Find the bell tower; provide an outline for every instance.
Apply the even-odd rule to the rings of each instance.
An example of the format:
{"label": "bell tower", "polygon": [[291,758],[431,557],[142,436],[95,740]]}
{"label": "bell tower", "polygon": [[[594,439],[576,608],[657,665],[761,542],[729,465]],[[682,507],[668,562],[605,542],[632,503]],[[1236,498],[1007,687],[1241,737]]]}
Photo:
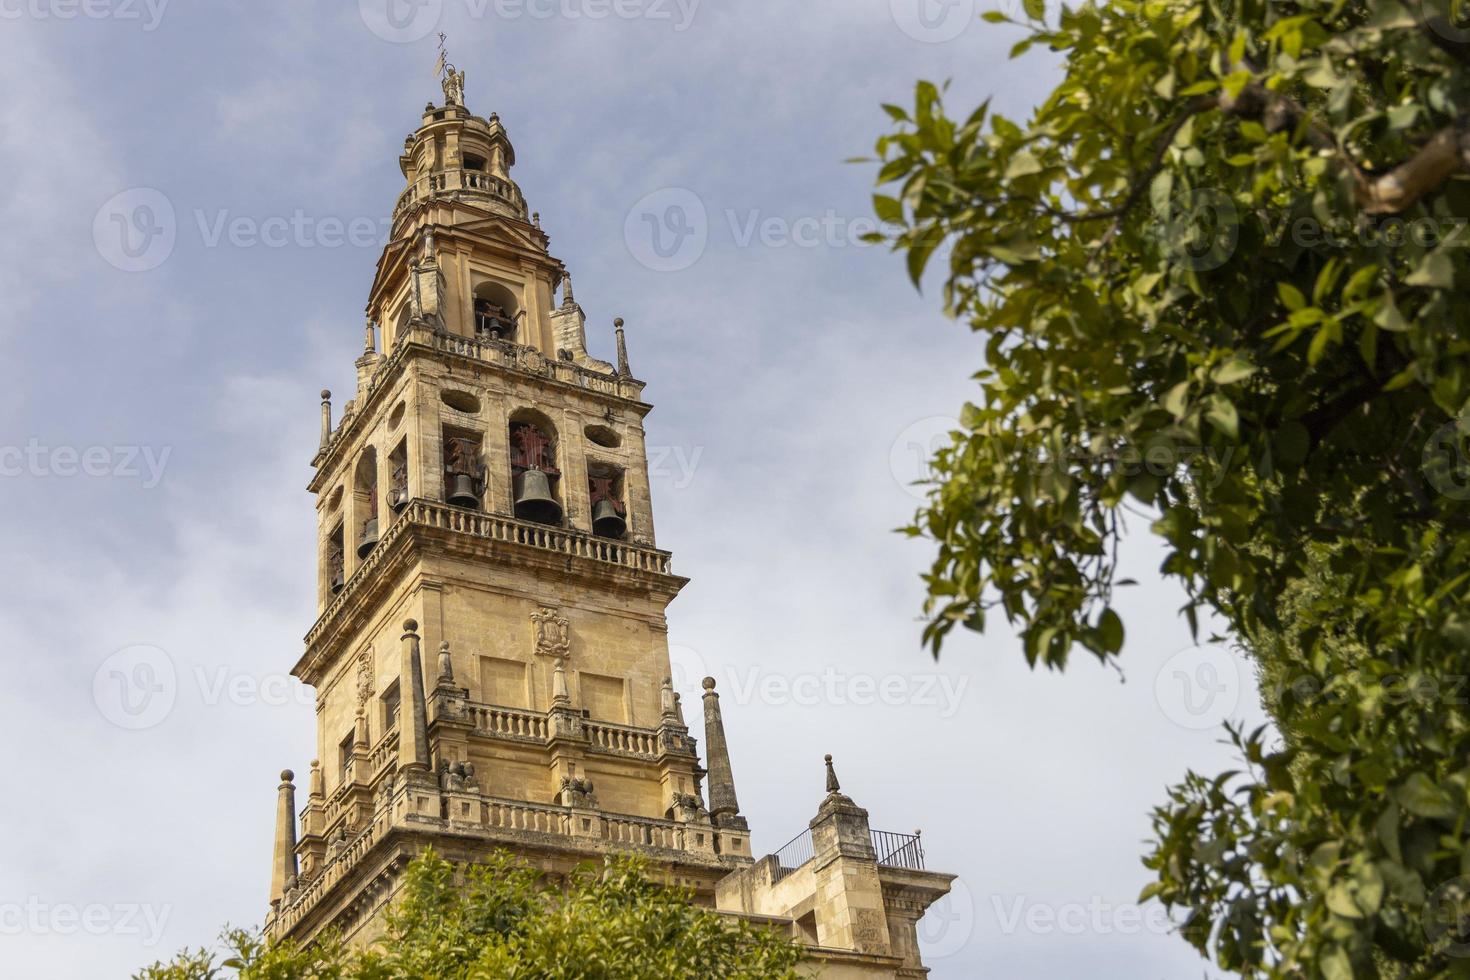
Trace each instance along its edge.
{"label": "bell tower", "polygon": [[[318,746],[297,831],[293,775],[283,774],[269,933],[306,940],[326,926],[367,936],[404,863],[427,844],[460,861],[506,847],[554,874],[613,849],[637,849],[668,878],[713,901],[715,882],[751,861],[747,822],[728,804],[712,816],[704,801],[703,768],[670,681],[665,609],[684,584],[656,542],[644,443],[644,384],[630,373],[621,319],[616,324],[617,365],[591,357],[570,277],[511,175],[516,152],[498,116],[477,117],[463,103],[463,75],[450,67],[442,106],[428,105],[398,160],[406,181],[372,285],[356,388],[334,424],[329,392],[323,392],[321,445],[314,461],[319,535],[318,616],[293,673],[317,691]],[[713,798],[735,800],[724,748]]]}
{"label": "bell tower", "polygon": [[616,365],[591,357],[570,276],[514,180],[515,148],[497,116],[475,117],[464,103],[464,74],[447,66],[442,106],[428,105],[398,160],[405,181],[370,291],[355,390],[334,422],[330,392],[322,392],[321,437],[310,485],[318,516],[318,615],[292,673],[316,691],[317,746],[299,811],[295,773],[284,771],[277,789],[268,937],[307,941],[329,928],[354,944],[374,940],[408,862],[429,845],[454,862],[473,863],[503,849],[552,878],[612,852],[635,852],[661,881],[689,889],[695,901],[791,931],[815,962],[843,977],[923,977],[916,922],[954,877],[925,870],[920,835],[871,831],[866,812],[840,792],[828,757],[827,795],[810,827],[779,852],[753,861],[748,823],[741,813],[715,680],[704,678],[701,707],[707,769],[670,680],[666,609],[685,584],[656,540],[642,423],[651,408],[629,366],[624,322],[614,321]]}

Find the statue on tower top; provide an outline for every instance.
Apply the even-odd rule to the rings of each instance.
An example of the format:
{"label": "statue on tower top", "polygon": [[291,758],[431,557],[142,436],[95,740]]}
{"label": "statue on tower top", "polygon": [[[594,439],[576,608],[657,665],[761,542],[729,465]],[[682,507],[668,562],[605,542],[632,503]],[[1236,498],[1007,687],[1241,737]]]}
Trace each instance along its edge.
{"label": "statue on tower top", "polygon": [[456,69],[452,64],[447,61],[446,36],[442,31],[439,35],[439,52],[436,64],[435,75],[440,75],[446,106],[463,106],[465,73]]}
{"label": "statue on tower top", "polygon": [[442,82],[445,100],[445,104],[449,106],[463,106],[465,75],[463,71],[457,71],[453,65],[446,65],[445,73]]}

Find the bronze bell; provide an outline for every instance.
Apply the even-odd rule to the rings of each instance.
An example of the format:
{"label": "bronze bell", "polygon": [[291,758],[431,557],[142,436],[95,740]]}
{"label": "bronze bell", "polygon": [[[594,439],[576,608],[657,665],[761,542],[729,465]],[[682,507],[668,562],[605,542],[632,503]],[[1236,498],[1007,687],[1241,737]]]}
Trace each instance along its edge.
{"label": "bronze bell", "polygon": [[388,498],[388,503],[391,510],[396,514],[401,513],[407,506],[409,502],[409,497],[406,489],[395,489],[389,491]]}
{"label": "bronze bell", "polygon": [[335,596],[341,592],[345,585],[343,576],[343,572],[340,568],[333,571],[330,586],[331,594]]}
{"label": "bronze bell", "polygon": [[515,480],[515,513],[518,518],[545,524],[560,524],[562,517],[562,508],[552,493],[548,474],[539,470],[529,469],[517,473]]}
{"label": "bronze bell", "polygon": [[611,538],[620,538],[624,535],[627,526],[624,518],[618,511],[617,505],[612,499],[605,497],[598,500],[593,509],[593,517],[592,524],[594,533],[600,536]]}
{"label": "bronze bell", "polygon": [[379,540],[378,527],[378,522],[377,518],[371,518],[364,523],[362,535],[357,550],[358,559],[365,559],[377,545]]}
{"label": "bronze bell", "polygon": [[448,502],[453,505],[475,509],[479,507],[480,501],[476,489],[474,477],[467,474],[457,473],[452,475]]}

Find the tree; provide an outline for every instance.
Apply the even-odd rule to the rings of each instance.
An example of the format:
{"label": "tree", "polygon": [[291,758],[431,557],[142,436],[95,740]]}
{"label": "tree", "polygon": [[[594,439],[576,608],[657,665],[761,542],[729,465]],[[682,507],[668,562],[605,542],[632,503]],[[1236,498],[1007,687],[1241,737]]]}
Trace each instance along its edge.
{"label": "tree", "polygon": [[1470,977],[1463,926],[1470,921],[1470,689],[1470,502],[1466,444],[1470,390],[1470,179],[1470,38],[1447,8],[1382,0],[1109,0],[1046,17],[1041,0],[1027,0],[1013,57],[1044,48],[1060,62],[1059,84],[1023,124],[980,107],[961,122],[947,116],[939,87],[920,82],[912,108],[885,106],[896,127],[876,144],[882,163],[875,206],[917,285],[936,256],[945,256],[943,308],[987,335],[986,362],[958,433],[932,459],[933,488],[908,534],[933,540],[924,641],[936,655],[956,625],[984,631],[998,615],[1019,631],[1029,663],[1061,669],[1078,647],[1110,663],[1125,647],[1125,625],[1112,606],[1125,516],[1138,512],[1168,548],[1162,572],[1185,587],[1191,627],[1202,609],[1220,615],[1261,666],[1277,731],[1232,732],[1246,766],[1213,778],[1191,773],[1155,814],[1156,843],[1145,861],[1158,875],[1145,894],[1188,916],[1184,936],[1218,965],[1251,977]]}
{"label": "tree", "polygon": [[688,893],[658,885],[632,860],[611,861],[603,868],[578,870],[560,887],[550,887],[539,873],[499,854],[485,864],[460,869],[428,850],[407,867],[402,895],[386,912],[386,936],[369,949],[357,951],[330,937],[304,947],[290,942],[270,944],[251,932],[229,929],[222,938],[229,953],[222,961],[206,950],[182,952],[172,962],[155,964],[137,975],[137,980],[213,980],[233,975],[245,980],[513,980],[716,980],[795,980],[798,946],[772,931],[693,904]]}

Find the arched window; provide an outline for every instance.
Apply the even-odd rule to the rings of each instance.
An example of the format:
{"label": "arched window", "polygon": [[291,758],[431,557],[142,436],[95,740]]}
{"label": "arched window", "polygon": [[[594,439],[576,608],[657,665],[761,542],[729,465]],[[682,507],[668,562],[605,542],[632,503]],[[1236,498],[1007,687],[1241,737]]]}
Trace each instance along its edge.
{"label": "arched window", "polygon": [[509,429],[510,460],[513,477],[515,514],[522,519],[546,524],[561,525],[563,509],[559,496],[560,471],[556,464],[557,455],[556,431],[545,416],[530,410],[522,410],[513,414]]}
{"label": "arched window", "polygon": [[516,341],[521,313],[517,299],[513,291],[501,283],[485,280],[475,287],[473,302],[473,322],[476,338]]}
{"label": "arched window", "polygon": [[366,558],[376,546],[379,540],[377,459],[375,449],[370,447],[365,450],[356,467],[354,481],[354,495],[358,505],[357,513],[365,516],[361,526],[357,549],[358,560]]}
{"label": "arched window", "polygon": [[622,539],[627,529],[624,483],[622,471],[609,465],[589,462],[589,500],[592,510],[592,529],[598,536],[616,539]]}

